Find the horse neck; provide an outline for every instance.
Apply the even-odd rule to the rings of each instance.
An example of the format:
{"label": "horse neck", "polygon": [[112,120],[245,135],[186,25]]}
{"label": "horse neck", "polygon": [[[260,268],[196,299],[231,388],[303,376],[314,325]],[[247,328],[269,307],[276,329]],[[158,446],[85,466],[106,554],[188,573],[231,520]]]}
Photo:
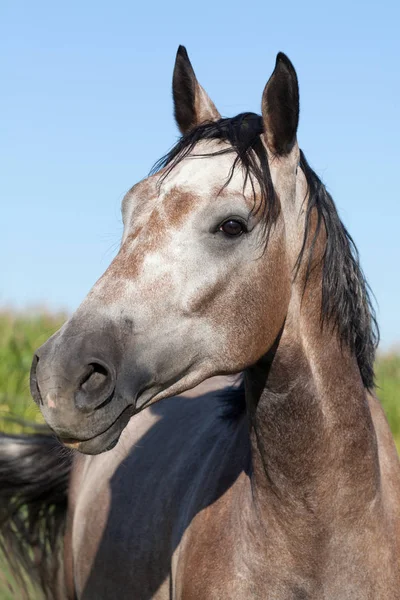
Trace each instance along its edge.
{"label": "horse neck", "polygon": [[291,524],[295,517],[310,519],[334,519],[351,517],[363,512],[376,497],[379,484],[379,468],[376,439],[365,389],[362,382],[357,362],[352,352],[340,342],[335,332],[328,326],[321,328],[321,315],[315,307],[320,305],[320,283],[316,278],[307,286],[305,295],[300,287],[294,288],[285,324],[274,348],[245,373],[246,397],[249,413],[253,471],[252,475],[253,495],[260,509],[266,506],[269,515],[274,507],[278,513],[286,512]]}

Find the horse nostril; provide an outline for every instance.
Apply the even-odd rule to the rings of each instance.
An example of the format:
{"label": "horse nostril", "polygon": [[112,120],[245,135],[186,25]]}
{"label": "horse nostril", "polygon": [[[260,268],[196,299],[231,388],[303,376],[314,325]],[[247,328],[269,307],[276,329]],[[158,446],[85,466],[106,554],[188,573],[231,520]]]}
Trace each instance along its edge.
{"label": "horse nostril", "polygon": [[87,367],[80,381],[75,397],[77,407],[84,411],[99,408],[111,399],[115,384],[115,378],[111,370],[104,364],[97,362],[91,362]]}
{"label": "horse nostril", "polygon": [[30,377],[30,389],[31,395],[36,404],[42,404],[42,397],[39,388],[37,380],[37,366],[39,361],[39,357],[36,353],[33,357],[31,366]]}
{"label": "horse nostril", "polygon": [[98,390],[102,386],[106,380],[108,376],[108,371],[104,366],[97,363],[93,363],[88,365],[88,369],[83,378],[80,384],[80,388],[87,393]]}

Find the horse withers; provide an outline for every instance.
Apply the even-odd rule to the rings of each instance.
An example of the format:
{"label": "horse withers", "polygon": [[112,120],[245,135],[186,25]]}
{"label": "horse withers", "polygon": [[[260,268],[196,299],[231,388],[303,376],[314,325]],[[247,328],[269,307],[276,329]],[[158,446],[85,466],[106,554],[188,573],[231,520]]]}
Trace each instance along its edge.
{"label": "horse withers", "polygon": [[[198,600],[383,600],[400,598],[400,468],[394,443],[381,407],[374,394],[373,364],[377,337],[374,316],[354,245],[338,216],[334,202],[298,147],[299,94],[296,73],[288,58],[280,53],[262,96],[262,116],[250,113],[224,119],[198,82],[184,47],[178,49],[173,79],[175,118],[183,136],[148,178],[135,185],[122,200],[124,231],[119,253],[69,321],[35,353],[31,375],[31,392],[45,419],[62,444],[80,452],[62,457],[52,446],[52,467],[45,476],[48,494],[26,492],[42,471],[39,458],[27,477],[22,466],[31,449],[49,454],[49,442],[28,438],[15,451],[2,480],[2,498],[6,497],[11,476],[17,477],[19,487],[3,501],[4,543],[11,543],[15,530],[9,524],[28,515],[35,525],[55,513],[51,526],[43,526],[33,555],[23,526],[18,551],[26,564],[34,565],[47,596],[73,599]],[[54,500],[55,492],[65,486],[68,473],[68,508],[64,493]],[[243,372],[242,382],[232,385],[227,376]],[[8,509],[17,493],[21,499],[18,511]],[[54,551],[64,527],[63,549]]]}

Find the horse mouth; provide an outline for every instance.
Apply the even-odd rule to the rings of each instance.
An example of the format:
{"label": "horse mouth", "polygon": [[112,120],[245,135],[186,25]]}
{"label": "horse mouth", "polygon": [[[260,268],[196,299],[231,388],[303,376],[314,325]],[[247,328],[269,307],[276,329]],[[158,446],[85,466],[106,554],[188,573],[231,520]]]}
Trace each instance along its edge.
{"label": "horse mouth", "polygon": [[93,455],[102,453],[112,449],[118,442],[121,434],[123,430],[128,423],[135,410],[133,406],[127,406],[112,424],[110,425],[104,430],[91,438],[82,440],[71,438],[67,438],[59,437],[60,442],[65,446],[85,454]]}

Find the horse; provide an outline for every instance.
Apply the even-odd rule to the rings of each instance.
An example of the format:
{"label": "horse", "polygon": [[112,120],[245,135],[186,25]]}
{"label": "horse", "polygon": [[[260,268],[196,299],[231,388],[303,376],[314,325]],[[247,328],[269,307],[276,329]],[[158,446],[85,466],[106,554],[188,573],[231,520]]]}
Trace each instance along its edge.
{"label": "horse", "polygon": [[384,600],[400,598],[400,466],[392,435],[374,389],[373,363],[379,334],[369,291],[353,241],[340,219],[332,198],[298,146],[299,92],[296,71],[287,56],[280,52],[262,95],[261,114],[247,113],[224,119],[197,79],[184,46],[177,53],[173,77],[174,114],[182,137],[146,178],[132,187],[121,202],[124,230],[118,254],[69,320],[34,354],[31,373],[31,393],[54,435],[2,436],[0,447],[0,518],[3,548],[8,549],[13,570],[22,564],[39,583],[47,599],[120,600]]}

